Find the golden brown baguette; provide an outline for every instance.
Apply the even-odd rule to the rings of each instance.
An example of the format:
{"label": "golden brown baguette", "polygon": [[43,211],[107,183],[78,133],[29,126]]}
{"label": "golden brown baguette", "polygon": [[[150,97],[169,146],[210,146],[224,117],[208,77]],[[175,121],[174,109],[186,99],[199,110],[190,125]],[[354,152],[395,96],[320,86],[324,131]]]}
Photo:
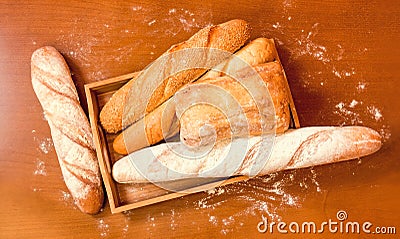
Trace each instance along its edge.
{"label": "golden brown baguette", "polygon": [[[188,159],[176,153],[176,151],[190,153],[182,143],[166,143],[146,148],[135,152],[123,158],[115,163],[112,171],[114,179],[120,183],[131,183],[160,182],[191,178],[226,177],[237,175],[245,175],[249,176],[264,175],[283,170],[301,168],[338,162],[362,157],[373,153],[381,148],[381,137],[377,132],[367,127],[355,126],[345,127],[308,127],[289,130],[283,134],[276,136],[274,144],[269,150],[264,149],[265,138],[257,136],[248,138],[240,138],[228,143],[219,143],[207,154],[192,159]],[[243,157],[236,159],[227,156],[229,150],[231,155],[240,155]]]}
{"label": "golden brown baguette", "polygon": [[104,197],[98,163],[95,152],[95,148],[93,143],[92,134],[87,117],[80,105],[78,95],[73,82],[67,65],[62,56],[55,48],[47,46],[36,50],[33,54],[31,60],[31,75],[33,88],[42,106],[46,118],[50,127],[53,141],[65,183],[78,207],[83,213],[94,214],[98,212],[102,206]]}
{"label": "golden brown baguette", "polygon": [[[164,102],[169,98],[180,88],[184,85],[193,81],[206,72],[206,69],[191,69],[182,71],[166,78],[152,93],[149,100],[140,99],[136,98],[142,93],[142,89],[153,87],[145,76],[141,77],[134,81],[135,87],[130,86],[115,93],[121,95],[113,98],[125,99],[125,104],[119,104],[114,100],[110,100],[103,109],[100,114],[100,121],[105,130],[110,133],[114,133],[122,130],[123,113],[125,110],[125,124],[129,125],[135,122]],[[234,52],[240,48],[249,39],[250,33],[250,28],[246,21],[236,19],[218,25],[206,27],[202,29],[187,40],[181,43],[175,45],[168,49],[163,55],[167,55],[179,50],[197,48],[211,48],[229,52]],[[167,62],[164,69],[157,69],[162,72],[171,67],[172,58],[171,62]],[[212,54],[208,58],[213,59]]]}
{"label": "golden brown baguette", "polygon": [[112,133],[116,133],[122,129],[122,117],[124,108],[123,106],[126,100],[129,91],[135,79],[139,76],[141,72],[136,72],[136,75],[116,92],[112,96],[102,109],[100,113],[100,121],[103,127],[107,132]]}
{"label": "golden brown baguette", "polygon": [[[113,147],[116,152],[120,154],[126,154],[159,142],[164,139],[164,134],[170,133],[168,135],[179,130],[179,122],[176,120],[173,97],[172,97],[140,120],[127,128],[116,137],[113,143]],[[251,65],[252,66],[263,63],[273,61],[278,58],[273,39],[261,38],[257,38],[246,45],[238,51],[230,58],[218,65],[198,79],[196,82],[201,82],[205,79],[217,77],[225,75],[225,73],[232,74]],[[168,110],[165,111],[167,104],[169,104]]]}
{"label": "golden brown baguette", "polygon": [[138,121],[121,132],[113,141],[113,148],[115,152],[125,155],[129,153],[137,150],[157,143],[164,139],[168,138],[168,136],[172,136],[179,132],[179,122],[175,114],[175,106],[173,98],[172,97],[154,110]]}
{"label": "golden brown baguette", "polygon": [[[276,133],[283,133],[289,128],[290,120],[289,95],[286,88],[284,73],[280,63],[276,61],[258,65],[254,67],[254,71],[246,69],[242,73],[242,83],[247,82],[247,86],[253,84],[254,74],[259,74],[260,78],[265,84],[271,98],[275,112],[268,110],[268,98],[253,98],[252,92],[248,91],[240,82],[228,76],[206,79],[199,83],[187,86],[181,89],[174,97],[177,109],[177,113],[184,112],[178,116],[180,123],[180,135],[181,141],[189,146],[198,146],[201,144],[205,145],[215,140],[220,140],[233,137],[255,136],[260,135],[271,129],[275,126]],[[214,92],[214,87],[219,87],[233,99],[231,100],[225,98],[216,103],[218,106],[210,104],[198,104],[185,108],[191,95],[199,89],[202,91],[207,91],[205,101],[211,98],[217,99],[221,95],[221,90]],[[264,115],[264,121],[262,121],[262,115]],[[240,115],[242,110],[244,115]],[[204,86],[200,89],[198,86]],[[264,108],[265,112],[261,109]]]}

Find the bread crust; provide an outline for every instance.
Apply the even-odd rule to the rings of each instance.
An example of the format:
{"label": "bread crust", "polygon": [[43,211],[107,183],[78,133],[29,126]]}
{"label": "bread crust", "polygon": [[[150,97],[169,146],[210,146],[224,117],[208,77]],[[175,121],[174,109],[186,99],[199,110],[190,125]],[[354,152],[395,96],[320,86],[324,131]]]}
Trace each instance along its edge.
{"label": "bread crust", "polygon": [[79,209],[84,213],[93,214],[97,213],[100,209],[103,203],[104,196],[98,162],[96,157],[92,134],[88,120],[83,110],[80,105],[78,95],[73,82],[71,78],[69,69],[62,55],[54,48],[49,46],[45,46],[36,50],[32,55],[31,62],[31,75],[33,88],[42,106],[46,118],[50,127],[52,137],[65,183]]}
{"label": "bread crust", "polygon": [[[175,121],[175,110],[171,110],[171,106],[166,111],[166,103],[170,104],[174,104],[174,96],[140,120],[127,128],[116,137],[113,143],[113,148],[117,153],[125,155],[134,151],[162,141],[166,132],[177,132],[180,124]],[[278,58],[273,39],[261,38],[257,38],[246,45],[234,54],[235,57],[230,58],[218,65],[195,81],[195,84],[204,82],[212,78],[220,77],[230,73],[233,74],[243,68],[267,62],[272,62]],[[282,109],[287,102],[283,97],[278,98],[279,92],[271,96],[277,98],[273,101],[281,101]],[[267,66],[261,65],[257,67],[261,72],[267,70]],[[286,90],[278,84],[276,90],[281,90],[283,96]],[[266,79],[274,76],[262,75]],[[284,121],[281,117],[280,111],[277,111],[280,119]],[[275,75],[277,73],[270,70],[268,72]]]}
{"label": "bread crust", "polygon": [[[237,175],[255,176],[253,169],[255,164],[266,161],[256,175],[264,175],[283,170],[308,167],[338,162],[362,157],[373,153],[379,150],[381,146],[381,137],[377,132],[367,127],[358,126],[336,127],[307,127],[289,130],[283,134],[277,135],[272,150],[261,150],[264,138],[256,136],[245,139],[236,139],[242,140],[244,144],[236,144],[237,152],[245,150],[242,160],[239,165],[229,165],[230,160],[224,158],[232,143],[217,144],[209,153],[189,162],[174,152],[174,148],[179,147],[179,143],[162,144],[137,151],[123,158],[115,163],[112,171],[114,179],[121,183],[143,183],[149,180],[142,175],[151,176],[153,181],[169,181],[197,177],[225,177]],[[211,175],[207,172],[221,163],[225,165]],[[132,161],[143,166],[140,172],[132,162]],[[153,158],[143,158],[142,155],[148,155]],[[158,162],[165,167],[156,167]],[[237,169],[231,174],[232,167]],[[181,176],[175,172],[182,172]]]}
{"label": "bread crust", "polygon": [[[131,84],[116,92],[111,100],[105,105],[100,114],[100,121],[103,127],[107,132],[112,133],[118,132],[123,129],[122,121],[125,120],[125,125],[129,125],[141,119],[145,114],[149,113],[168,99],[180,88],[186,84],[195,80],[207,71],[204,69],[191,69],[180,72],[165,79],[155,90],[152,94],[148,102],[137,102],[137,96],[143,88],[150,87],[144,78],[138,83],[139,87],[132,88],[133,83],[129,82]],[[172,46],[162,55],[166,55],[183,49],[200,48],[212,48],[233,53],[246,43],[250,36],[250,27],[247,22],[243,20],[236,19],[218,25],[205,27],[199,31],[187,40],[178,44]],[[123,104],[117,101],[118,98],[124,100]],[[123,120],[124,110],[126,115]],[[164,67],[169,68],[168,64]],[[132,107],[124,108],[131,105]]]}
{"label": "bread crust", "polygon": [[[279,62],[274,61],[254,66],[254,70],[249,70],[245,69],[246,72],[240,72],[243,81],[248,80],[250,85],[254,79],[253,75],[258,74],[265,84],[270,95],[275,111],[268,111],[268,107],[256,102],[256,100],[246,88],[238,81],[228,76],[206,79],[196,85],[204,85],[206,91],[208,86],[219,87],[236,100],[234,101],[224,101],[231,105],[226,105],[227,112],[223,112],[214,106],[207,104],[200,104],[192,106],[184,111],[180,117],[180,123],[181,127],[180,132],[181,141],[190,146],[200,146],[200,144],[206,144],[215,140],[222,140],[233,137],[256,136],[266,133],[275,127],[276,133],[283,133],[289,128],[290,120],[289,97],[285,84],[285,79],[282,68]],[[192,94],[196,91],[190,89],[194,84],[183,88],[182,92],[186,91]],[[185,93],[181,93],[185,95],[179,97],[180,101],[185,101],[189,97]],[[209,93],[207,97],[215,97]],[[246,118],[241,117],[241,111]],[[265,110],[260,110],[260,106]],[[263,102],[266,100],[257,100]],[[176,102],[178,108],[179,102]],[[270,102],[265,102],[266,105]]]}

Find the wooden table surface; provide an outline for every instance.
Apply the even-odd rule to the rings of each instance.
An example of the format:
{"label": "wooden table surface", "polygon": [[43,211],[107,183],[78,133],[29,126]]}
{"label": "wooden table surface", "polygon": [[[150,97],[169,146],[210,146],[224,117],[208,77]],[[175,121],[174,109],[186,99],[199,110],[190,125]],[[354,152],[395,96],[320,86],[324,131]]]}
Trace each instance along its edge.
{"label": "wooden table surface", "polygon": [[[342,234],[326,231],[321,234],[282,235],[277,232],[261,234],[256,229],[263,216],[270,221],[296,222],[313,221],[317,224],[330,219],[338,221],[336,214],[340,209],[346,212],[350,221],[371,222],[374,226],[394,226],[400,231],[399,186],[400,99],[397,84],[400,73],[399,35],[400,31],[400,4],[396,1],[349,1],[343,0],[321,1],[290,0],[270,1],[172,1],[168,2],[160,1],[14,1],[0,0],[0,196],[0,238],[169,238],[173,237],[208,238],[226,237],[233,238],[291,238],[295,237],[320,238],[387,238],[391,235]],[[274,38],[287,75],[302,126],[319,125],[366,125],[380,132],[384,141],[382,149],[376,154],[354,161],[299,170],[283,172],[219,188],[119,214],[111,215],[107,202],[99,215],[91,216],[83,214],[75,207],[63,181],[51,139],[49,128],[31,85],[30,72],[30,56],[35,49],[45,45],[52,45],[62,53],[68,63],[85,109],[84,84],[140,70],[155,59],[172,44],[183,41],[204,26],[220,23],[235,18],[245,19],[253,26],[252,39],[262,36]]]}

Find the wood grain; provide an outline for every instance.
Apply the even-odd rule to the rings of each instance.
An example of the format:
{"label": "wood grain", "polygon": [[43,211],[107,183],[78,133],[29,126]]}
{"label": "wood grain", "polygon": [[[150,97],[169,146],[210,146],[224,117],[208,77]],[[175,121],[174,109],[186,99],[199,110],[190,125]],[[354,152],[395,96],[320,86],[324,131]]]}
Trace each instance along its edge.
{"label": "wood grain", "polygon": [[[259,234],[256,227],[263,215],[271,220],[295,221],[335,219],[337,210],[345,210],[352,221],[370,221],[377,226],[396,226],[399,231],[399,161],[400,125],[397,81],[400,74],[399,61],[400,6],[397,1],[315,1],[213,1],[207,0],[195,2],[179,1],[160,2],[152,1],[73,1],[58,3],[51,1],[14,1],[0,0],[0,132],[0,190],[2,202],[0,208],[0,238],[121,238],[178,237],[204,238],[215,237],[294,238],[291,234]],[[201,27],[226,21],[235,18],[243,18],[253,26],[252,39],[263,36],[274,38],[287,76],[301,125],[365,125],[380,131],[385,139],[383,147],[378,153],[360,160],[309,169],[288,171],[219,188],[214,192],[199,193],[112,216],[107,203],[101,213],[95,216],[84,215],[73,205],[62,179],[54,148],[47,142],[50,132],[30,83],[30,56],[35,49],[49,44],[61,51],[70,67],[83,105],[87,110],[83,84],[141,70],[170,46],[189,37]],[[310,238],[343,238],[341,234],[306,235]],[[352,239],[369,235],[345,235]]]}

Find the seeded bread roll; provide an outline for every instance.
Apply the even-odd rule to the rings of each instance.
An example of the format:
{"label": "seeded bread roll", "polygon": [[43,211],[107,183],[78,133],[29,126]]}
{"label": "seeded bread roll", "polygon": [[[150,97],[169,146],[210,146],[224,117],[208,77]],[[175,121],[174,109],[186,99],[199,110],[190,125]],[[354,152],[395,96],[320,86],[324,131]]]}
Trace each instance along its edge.
{"label": "seeded bread roll", "polygon": [[[168,99],[180,88],[186,84],[195,80],[207,71],[205,69],[199,68],[195,69],[185,70],[168,77],[152,92],[149,99],[139,96],[144,93],[143,89],[148,89],[153,87],[151,80],[145,77],[140,77],[123,90],[116,91],[115,95],[122,95],[118,97],[112,97],[115,99],[125,99],[125,104],[120,104],[112,99],[105,105],[100,114],[100,121],[104,129],[110,133],[115,133],[123,129],[123,119],[126,126],[131,124],[142,118],[145,114],[149,113]],[[183,49],[206,48],[211,48],[233,53],[246,43],[250,36],[250,27],[246,21],[236,19],[218,25],[206,27],[202,29],[187,40],[181,43],[174,45],[163,54],[165,56]],[[172,67],[176,68],[180,66],[175,65],[174,59],[171,59],[165,63],[164,69],[159,69],[160,74],[164,73]],[[211,60],[215,58],[212,54],[208,54],[208,58],[200,59],[203,61]]]}
{"label": "seeded bread roll", "polygon": [[87,118],[83,110],[80,105],[79,99],[67,65],[61,54],[53,47],[47,46],[36,50],[33,54],[31,60],[31,75],[33,88],[42,106],[46,118],[50,127],[52,137],[65,183],[79,209],[84,213],[93,214],[97,213],[100,209],[103,203],[104,194],[102,187],[101,178],[90,126]]}

